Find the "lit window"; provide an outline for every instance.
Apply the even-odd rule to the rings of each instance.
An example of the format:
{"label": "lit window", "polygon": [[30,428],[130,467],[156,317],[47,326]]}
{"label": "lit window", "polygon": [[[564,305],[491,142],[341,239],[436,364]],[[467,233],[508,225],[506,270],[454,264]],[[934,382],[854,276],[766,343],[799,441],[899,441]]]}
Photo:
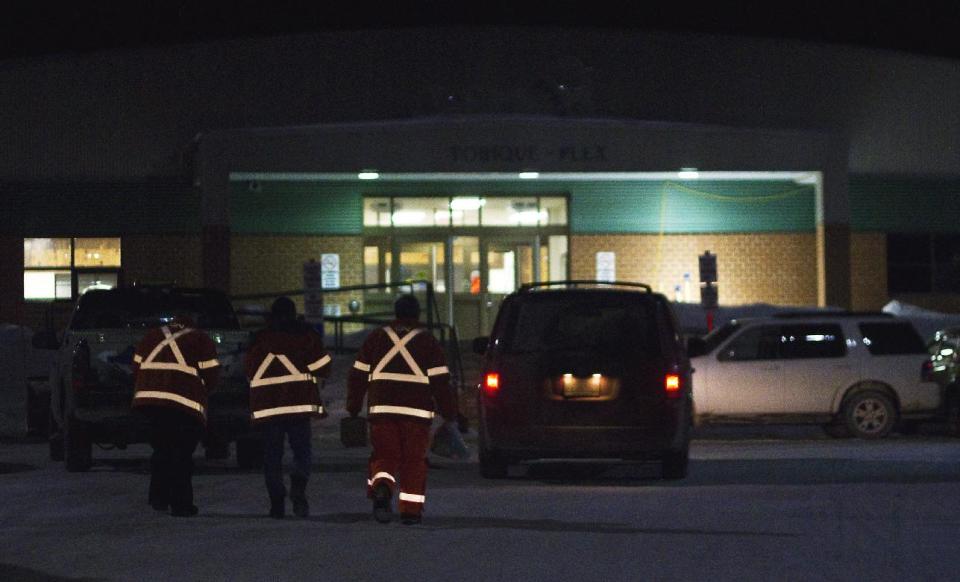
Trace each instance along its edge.
{"label": "lit window", "polygon": [[461,211],[449,209],[449,199],[445,197],[433,197],[431,198],[394,198],[393,203],[392,221],[394,227],[420,227],[449,226],[452,213]]}
{"label": "lit window", "polygon": [[121,264],[121,238],[25,238],[24,242],[24,300],[69,300],[91,289],[103,289],[116,287],[119,283],[119,271]]}

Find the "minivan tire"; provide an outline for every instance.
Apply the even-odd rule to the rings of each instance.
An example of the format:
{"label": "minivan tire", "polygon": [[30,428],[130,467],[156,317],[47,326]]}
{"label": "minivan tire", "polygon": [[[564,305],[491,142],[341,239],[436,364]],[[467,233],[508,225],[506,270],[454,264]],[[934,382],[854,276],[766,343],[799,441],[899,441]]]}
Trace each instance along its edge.
{"label": "minivan tire", "polygon": [[877,391],[865,391],[852,395],[844,405],[844,421],[853,436],[863,439],[877,439],[885,437],[891,432],[898,422],[898,414],[894,403],[887,395]]}
{"label": "minivan tire", "polygon": [[688,472],[689,458],[689,452],[687,448],[679,451],[669,451],[662,456],[662,478],[666,480],[677,480],[685,478]]}
{"label": "minivan tire", "polygon": [[479,461],[480,473],[483,478],[490,479],[501,479],[507,477],[509,465],[509,461],[501,455],[481,449],[479,453]]}
{"label": "minivan tire", "polygon": [[92,466],[92,444],[89,432],[89,427],[83,422],[68,416],[65,422],[64,437],[64,459],[67,472],[85,472]]}

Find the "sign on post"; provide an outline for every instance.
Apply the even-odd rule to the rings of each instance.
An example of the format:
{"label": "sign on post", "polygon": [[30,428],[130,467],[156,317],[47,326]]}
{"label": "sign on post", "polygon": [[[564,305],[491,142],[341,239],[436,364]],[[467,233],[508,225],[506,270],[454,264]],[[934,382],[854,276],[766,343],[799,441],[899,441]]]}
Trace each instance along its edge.
{"label": "sign on post", "polygon": [[704,254],[699,255],[699,265],[700,283],[713,283],[717,282],[717,257],[713,253],[712,255],[708,249]]}
{"label": "sign on post", "polygon": [[331,289],[340,287],[340,260],[338,254],[322,254],[320,263],[321,267],[321,280],[323,289]]}
{"label": "sign on post", "polygon": [[616,280],[616,259],[615,252],[596,252],[596,281],[607,281],[612,282]]}

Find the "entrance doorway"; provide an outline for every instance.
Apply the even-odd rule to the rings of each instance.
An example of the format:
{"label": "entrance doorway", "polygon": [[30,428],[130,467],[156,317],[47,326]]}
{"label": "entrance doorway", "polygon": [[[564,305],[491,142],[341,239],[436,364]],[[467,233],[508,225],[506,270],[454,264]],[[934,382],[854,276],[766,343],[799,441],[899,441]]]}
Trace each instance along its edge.
{"label": "entrance doorway", "polygon": [[[365,242],[365,283],[424,280],[433,284],[441,321],[455,323],[460,338],[465,340],[489,333],[504,298],[525,283],[567,278],[567,236],[513,232],[508,236],[494,233],[471,235],[403,235],[369,238]],[[369,311],[384,313],[390,310],[390,296],[375,297],[371,295],[366,300]]]}

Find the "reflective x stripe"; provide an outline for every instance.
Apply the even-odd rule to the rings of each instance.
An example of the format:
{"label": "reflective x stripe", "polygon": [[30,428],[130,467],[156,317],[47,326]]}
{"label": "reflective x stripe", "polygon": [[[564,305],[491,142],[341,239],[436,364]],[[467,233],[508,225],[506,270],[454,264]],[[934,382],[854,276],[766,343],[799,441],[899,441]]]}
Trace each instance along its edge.
{"label": "reflective x stripe", "polygon": [[[198,376],[197,369],[188,365],[177,343],[177,339],[195,330],[191,328],[185,328],[175,333],[171,334],[168,327],[164,326],[160,329],[166,338],[157,345],[143,361],[140,366],[141,369],[173,370],[194,376]],[[176,361],[176,363],[155,362],[155,359],[164,347],[170,347]]]}
{"label": "reflective x stripe", "polygon": [[375,474],[372,478],[368,479],[367,483],[372,486],[375,481],[379,479],[385,479],[390,481],[396,484],[396,479],[390,474],[382,471]]}
{"label": "reflective x stripe", "polygon": [[135,354],[133,358],[133,361],[139,364],[140,363],[143,361],[143,357],[138,354]]}
{"label": "reflective x stripe", "polygon": [[179,395],[163,391],[138,391],[135,395],[135,399],[142,398],[147,398],[169,400],[186,406],[203,414],[204,412],[204,408],[201,404],[197,402]]}
{"label": "reflective x stripe", "polygon": [[369,372],[371,368],[370,364],[367,364],[359,361],[355,361],[353,367],[361,371],[365,372]]}
{"label": "reflective x stripe", "polygon": [[438,366],[440,367],[431,368],[427,370],[427,376],[431,377],[434,376],[444,374],[449,374],[449,370],[447,366]]}
{"label": "reflective x stripe", "polygon": [[216,367],[220,365],[218,361],[215,357],[214,359],[198,362],[197,365],[199,369],[206,369]]}
{"label": "reflective x stripe", "polygon": [[331,357],[328,355],[324,355],[323,357],[308,365],[308,370],[315,371],[321,368],[326,365],[331,361]]}
{"label": "reflective x stripe", "polygon": [[[250,383],[251,388],[261,386],[304,381],[314,382],[317,380],[310,374],[300,372],[287,357],[287,355],[268,353],[262,362]],[[289,373],[286,375],[263,378],[264,374],[275,359],[280,361]]]}
{"label": "reflective x stripe", "polygon": [[[429,384],[429,380],[405,346],[417,335],[424,330],[419,328],[410,331],[401,339],[391,327],[384,327],[383,329],[394,345],[381,359],[372,372],[370,380],[390,380],[402,382]],[[402,357],[412,372],[408,374],[384,372],[382,371],[398,354]]]}
{"label": "reflective x stripe", "polygon": [[434,412],[410,407],[386,405],[376,405],[369,408],[369,414],[395,414],[406,415],[430,419],[434,418],[435,414]]}
{"label": "reflective x stripe", "polygon": [[296,405],[294,406],[286,406],[254,411],[252,415],[254,419],[286,414],[309,413],[323,412],[322,406],[312,405]]}
{"label": "reflective x stripe", "polygon": [[423,504],[425,501],[425,496],[423,495],[412,494],[401,492],[399,494],[399,500],[404,501]]}

